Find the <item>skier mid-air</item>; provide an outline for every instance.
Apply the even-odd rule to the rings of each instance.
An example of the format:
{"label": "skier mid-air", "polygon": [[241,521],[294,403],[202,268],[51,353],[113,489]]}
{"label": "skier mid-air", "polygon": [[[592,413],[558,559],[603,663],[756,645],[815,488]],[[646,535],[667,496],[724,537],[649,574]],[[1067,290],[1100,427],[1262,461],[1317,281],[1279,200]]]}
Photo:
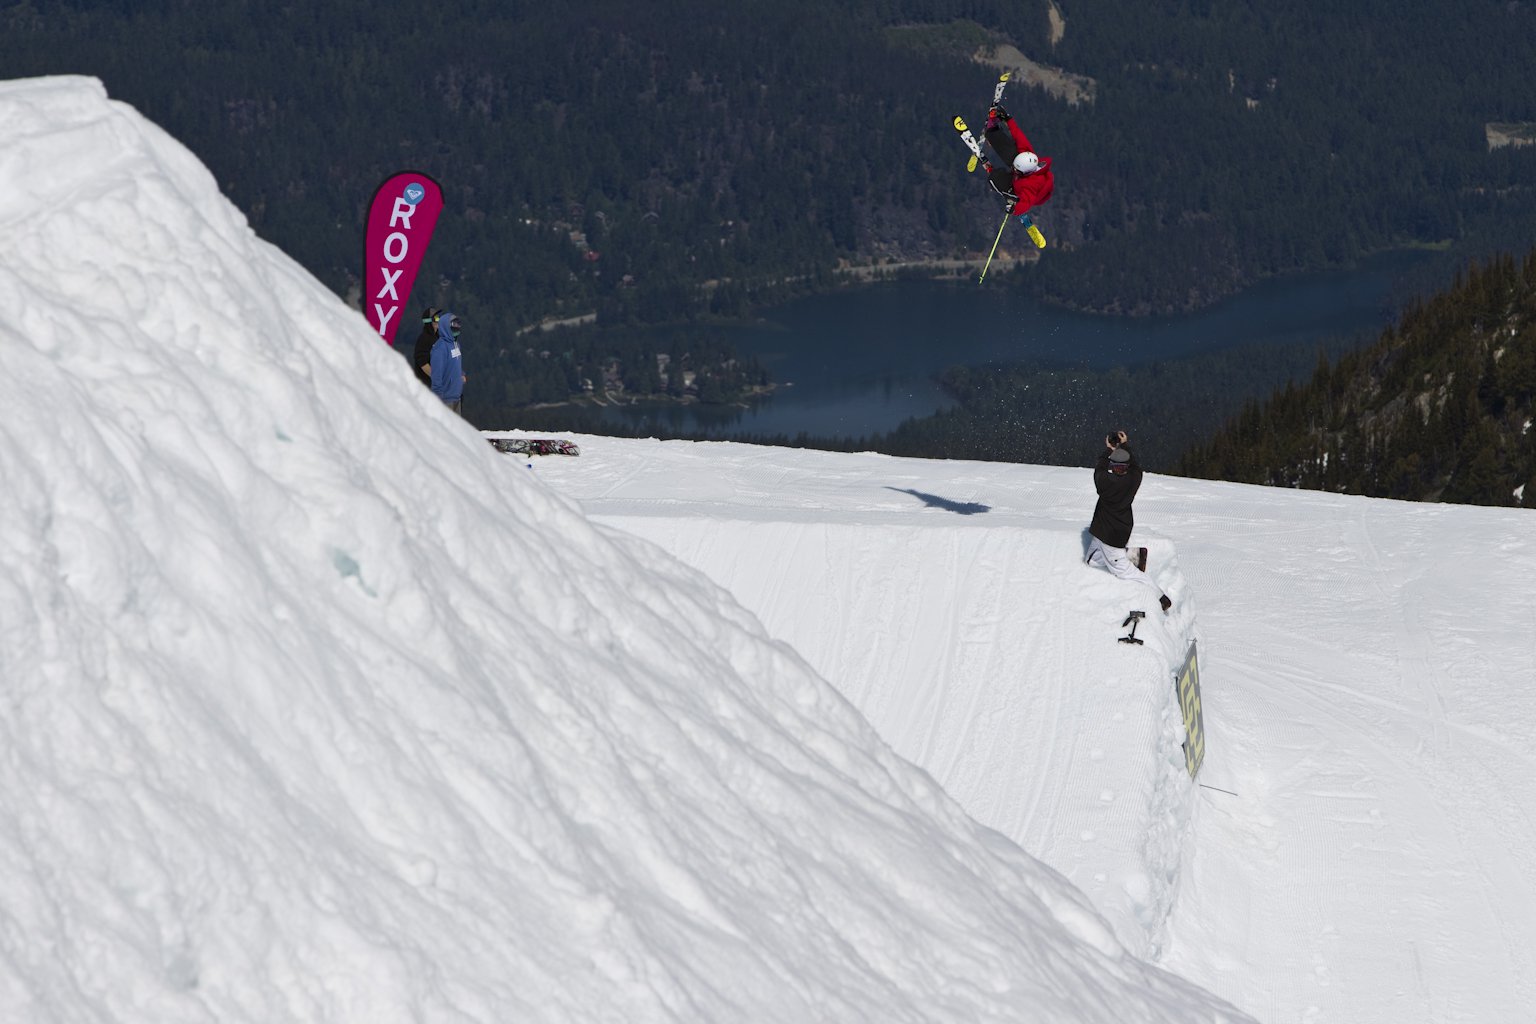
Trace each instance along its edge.
{"label": "skier mid-air", "polygon": [[1015,121],[1001,105],[991,108],[984,132],[985,140],[1002,161],[995,169],[990,160],[983,163],[991,185],[1008,201],[1008,213],[1022,218],[1029,210],[1046,202],[1052,195],[1054,184],[1050,157],[1040,157]]}
{"label": "skier mid-air", "polygon": [[1025,228],[1034,244],[1043,249],[1048,243],[1027,212],[1049,199],[1054,189],[1051,159],[1039,157],[1030,142],[1001,104],[1002,95],[1012,72],[1003,72],[995,86],[984,135],[993,152],[1001,159],[996,169],[961,116],[953,117],[953,125],[972,154],[966,170],[974,171],[978,165],[983,167],[994,190],[1006,199],[1006,213],[980,278],[983,282],[1004,229],[1012,217]]}

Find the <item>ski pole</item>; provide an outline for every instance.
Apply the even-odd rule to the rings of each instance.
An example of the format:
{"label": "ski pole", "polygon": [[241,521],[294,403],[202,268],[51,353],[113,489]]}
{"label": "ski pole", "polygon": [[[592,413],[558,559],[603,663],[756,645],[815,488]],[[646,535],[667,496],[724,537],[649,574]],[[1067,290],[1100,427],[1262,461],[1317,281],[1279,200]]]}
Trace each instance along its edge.
{"label": "ski pole", "polygon": [[1001,236],[1011,214],[1011,210],[1006,212],[998,233],[980,276],[978,283],[984,282],[985,276],[1000,241]]}

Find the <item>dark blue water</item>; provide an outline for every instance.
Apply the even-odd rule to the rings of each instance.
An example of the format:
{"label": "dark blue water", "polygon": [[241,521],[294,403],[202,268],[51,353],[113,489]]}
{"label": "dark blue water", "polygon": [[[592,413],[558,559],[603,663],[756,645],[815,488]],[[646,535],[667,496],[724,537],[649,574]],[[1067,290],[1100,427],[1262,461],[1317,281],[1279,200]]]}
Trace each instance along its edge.
{"label": "dark blue water", "polygon": [[740,353],[758,357],[779,387],[773,396],[747,409],[673,405],[609,408],[605,415],[632,425],[654,423],[681,430],[708,429],[721,436],[774,435],[859,438],[888,431],[907,418],[931,414],[952,404],[933,381],[943,367],[1002,361],[1036,365],[1132,366],[1251,344],[1282,345],[1378,331],[1390,321],[1392,286],[1402,272],[1424,258],[1422,254],[1402,253],[1379,257],[1356,269],[1270,281],[1195,315],[1157,318],[1111,317],[1063,311],[1010,292],[951,282],[888,283],[800,300],[767,312],[761,326],[712,329],[730,338]]}

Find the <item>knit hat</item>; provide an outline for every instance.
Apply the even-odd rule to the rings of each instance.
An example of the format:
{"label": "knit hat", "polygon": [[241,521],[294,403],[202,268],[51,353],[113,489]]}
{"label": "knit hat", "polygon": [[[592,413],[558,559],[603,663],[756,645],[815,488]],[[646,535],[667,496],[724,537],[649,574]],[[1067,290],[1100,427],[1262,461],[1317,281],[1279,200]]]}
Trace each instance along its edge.
{"label": "knit hat", "polygon": [[1123,448],[1116,448],[1109,454],[1109,461],[1112,463],[1128,463],[1130,460],[1130,453]]}

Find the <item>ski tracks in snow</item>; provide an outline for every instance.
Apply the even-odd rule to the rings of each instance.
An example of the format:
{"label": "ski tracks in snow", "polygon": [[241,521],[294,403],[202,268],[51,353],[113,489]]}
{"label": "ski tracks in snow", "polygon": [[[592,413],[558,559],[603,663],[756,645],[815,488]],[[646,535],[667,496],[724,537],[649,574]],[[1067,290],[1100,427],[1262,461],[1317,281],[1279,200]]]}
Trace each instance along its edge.
{"label": "ski tracks in snow", "polygon": [[1502,851],[1482,843],[1487,820],[1516,817],[1523,827],[1507,829],[1513,850],[1525,849],[1536,828],[1523,802],[1503,799],[1508,793],[1502,786],[1492,790],[1493,800],[1486,799],[1487,786],[1472,790],[1450,781],[1460,777],[1459,765],[1492,764],[1479,753],[1488,738],[1457,726],[1442,689],[1466,664],[1464,655],[1447,665],[1434,649],[1435,628],[1426,610],[1435,604],[1405,597],[1413,589],[1435,586],[1425,579],[1424,539],[1411,528],[1426,516],[1410,517],[1404,532],[1402,515],[1392,517],[1400,532],[1395,540],[1400,557],[1385,559],[1375,539],[1373,521],[1379,506],[1363,502],[1355,520],[1368,570],[1364,575],[1381,602],[1392,637],[1389,646],[1399,682],[1398,691],[1418,706],[1416,713],[1404,709],[1398,721],[1418,722],[1423,729],[1410,751],[1372,741],[1387,760],[1400,766],[1402,778],[1422,780],[1417,788],[1425,792],[1463,860],[1473,866],[1479,882],[1469,896],[1506,937],[1510,975],[1524,979],[1528,989],[1536,957],[1529,946],[1530,928],[1514,928],[1491,893],[1505,891],[1532,867],[1531,857],[1511,862]]}
{"label": "ski tracks in snow", "polygon": [[[1372,506],[1362,503],[1354,520],[1367,570],[1359,581],[1378,596],[1382,609],[1392,620],[1385,625],[1393,631],[1387,647],[1395,660],[1404,693],[1415,692],[1424,709],[1422,719],[1426,728],[1422,752],[1435,759],[1444,758],[1449,749],[1445,702],[1438,689],[1437,677],[1428,648],[1428,639],[1420,607],[1402,601],[1402,592],[1409,581],[1418,577],[1422,570],[1411,557],[1399,557],[1389,564],[1383,557],[1373,535]],[[1399,537],[1399,550],[1405,552],[1412,548]]]}
{"label": "ski tracks in snow", "polygon": [[[1447,530],[1445,520],[1464,523],[1471,510],[1319,495],[1295,496],[1286,522],[1273,521],[1266,489],[1230,487],[1211,494],[1190,512],[1161,511],[1160,520],[1181,519],[1181,552],[1202,598],[1202,628],[1216,656],[1202,665],[1216,781],[1236,794],[1206,794],[1195,872],[1170,925],[1174,943],[1166,966],[1202,980],[1262,1020],[1471,1020],[1458,1006],[1500,1007],[1514,1021],[1532,1004],[1536,925],[1500,895],[1529,891],[1536,874],[1535,831],[1526,808],[1536,805],[1530,754],[1529,711],[1483,703],[1510,699],[1509,677],[1530,673],[1531,660],[1508,657],[1509,643],[1478,644],[1480,631],[1523,628],[1536,613],[1530,560],[1490,573],[1488,535]],[[1514,599],[1505,623],[1482,622],[1489,583]],[[1237,931],[1225,893],[1244,893],[1255,926]],[[1188,950],[1222,948],[1227,962],[1198,962]],[[1244,558],[1227,539],[1240,532],[1250,537],[1255,555]],[[1489,535],[1497,535],[1503,511],[1487,510]],[[1383,997],[1377,975],[1404,979]],[[1229,976],[1247,979],[1241,990],[1224,986]]]}
{"label": "ski tracks in snow", "polygon": [[[946,481],[907,475],[912,464],[880,457],[800,455],[788,475],[771,450],[744,446],[667,444],[652,448],[646,476],[602,457],[606,444],[583,438],[583,465],[552,464],[542,478],[571,484],[590,514],[652,540],[711,576],[854,703],[896,752],[927,770],[970,814],[1072,879],[1107,917],[1121,943],[1141,955],[1154,948],[1173,897],[1192,787],[1166,770],[1181,738],[1168,735],[1172,663],[1183,654],[1150,590],[1083,564],[1082,529],[1093,503],[1091,487],[1076,480],[1081,506],[1003,490],[962,463],[941,467],[959,476]],[[1140,646],[1117,644],[1126,610],[1147,609]],[[1183,590],[1169,546],[1159,548],[1170,590]],[[722,472],[702,474],[685,466],[706,449]],[[807,473],[823,459],[843,467],[842,475]],[[739,448],[751,458],[722,460],[721,451]],[[871,473],[849,476],[849,464]]]}

